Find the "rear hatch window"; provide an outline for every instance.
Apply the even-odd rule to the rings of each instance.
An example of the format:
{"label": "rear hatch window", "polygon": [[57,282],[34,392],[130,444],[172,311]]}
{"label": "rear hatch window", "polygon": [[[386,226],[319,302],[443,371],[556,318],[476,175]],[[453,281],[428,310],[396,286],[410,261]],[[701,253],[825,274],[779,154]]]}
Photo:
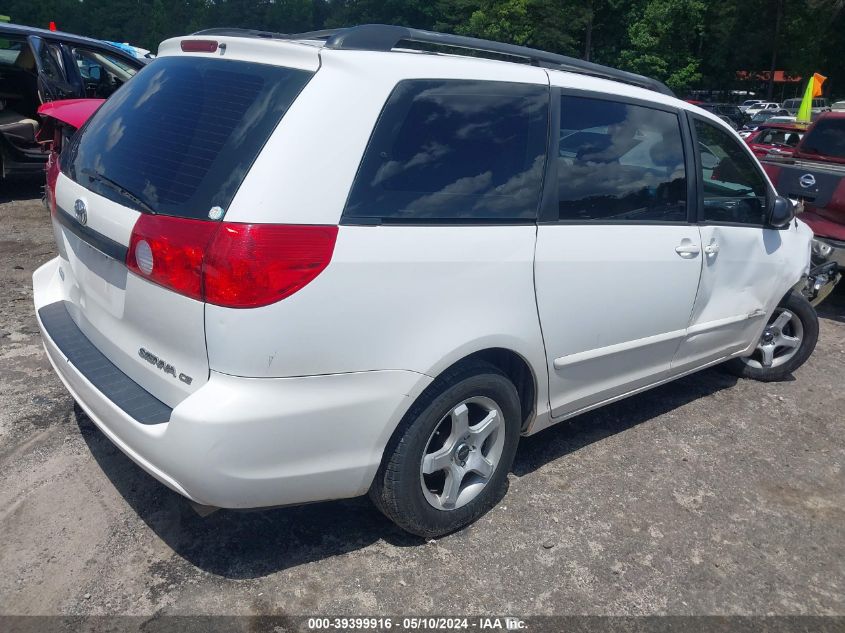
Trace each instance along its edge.
{"label": "rear hatch window", "polygon": [[207,218],[212,207],[219,207],[225,212],[257,155],[291,104],[313,74],[303,70],[231,60],[176,56],[156,59],[113,95],[93,117],[62,156],[62,172],[86,188],[118,203],[140,211],[189,218]]}
{"label": "rear hatch window", "polygon": [[[313,73],[281,67],[214,58],[166,57],[157,59],[131,79],[102,106],[62,152],[63,172],[56,180],[54,226],[60,258],[62,298],[66,312],[87,340],[112,364],[160,402],[172,408],[208,381],[209,371],[205,334],[205,305],[191,290],[202,284],[202,235],[208,236],[216,223],[201,221],[215,205],[226,209],[258,154],[284,114]],[[127,260],[137,261],[137,249],[131,246],[135,230],[144,225],[154,227],[143,234],[147,248],[146,269],[128,269]]]}

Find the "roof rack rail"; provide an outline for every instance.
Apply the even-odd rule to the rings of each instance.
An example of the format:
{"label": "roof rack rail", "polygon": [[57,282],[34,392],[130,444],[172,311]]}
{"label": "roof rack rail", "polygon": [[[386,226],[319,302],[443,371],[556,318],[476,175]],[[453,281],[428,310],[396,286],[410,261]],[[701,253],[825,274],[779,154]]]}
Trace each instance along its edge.
{"label": "roof rack rail", "polygon": [[464,49],[524,59],[532,65],[616,81],[648,89],[674,98],[674,92],[664,84],[651,78],[574,58],[537,49],[470,37],[416,29],[393,25],[366,24],[352,27],[332,29],[294,34],[284,34],[244,29],[211,29],[200,31],[193,35],[226,35],[291,40],[325,40],[325,49],[348,50],[390,51],[403,42],[414,42],[456,49]]}
{"label": "roof rack rail", "polygon": [[327,37],[325,47],[331,49],[375,50],[388,51],[405,41],[431,44],[453,48],[460,48],[526,59],[532,65],[563,70],[570,72],[608,79],[638,86],[670,96],[676,96],[665,84],[651,78],[566,56],[531,48],[476,38],[389,25],[361,25],[344,29],[338,29]]}

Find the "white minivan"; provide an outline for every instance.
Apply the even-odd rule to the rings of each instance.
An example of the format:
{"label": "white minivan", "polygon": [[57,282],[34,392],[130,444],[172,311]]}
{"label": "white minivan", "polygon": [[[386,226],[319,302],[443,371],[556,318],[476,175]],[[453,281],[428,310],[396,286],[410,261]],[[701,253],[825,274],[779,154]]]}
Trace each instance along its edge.
{"label": "white minivan", "polygon": [[668,88],[650,79],[531,49],[392,26],[364,26],[293,36],[219,29],[165,41],[158,57],[107,101],[62,151],[59,174],[47,191],[59,255],[33,274],[35,305],[47,355],[66,387],[102,432],[152,476],[198,504],[227,508],[268,507],[369,494],[383,512],[406,530],[428,538],[465,526],[493,506],[503,494],[518,440],[572,416],[726,360],[741,375],[767,380],[784,378],[809,358],[819,334],[815,311],[794,288],[809,269],[811,232],[778,196],[749,149],[721,119],[673,97]]}

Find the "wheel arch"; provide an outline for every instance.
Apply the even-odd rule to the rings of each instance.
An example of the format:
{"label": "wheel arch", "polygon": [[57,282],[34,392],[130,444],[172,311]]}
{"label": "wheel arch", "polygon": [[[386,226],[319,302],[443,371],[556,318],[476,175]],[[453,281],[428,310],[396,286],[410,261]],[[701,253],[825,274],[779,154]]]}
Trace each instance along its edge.
{"label": "wheel arch", "polygon": [[432,389],[441,389],[441,377],[463,365],[481,361],[496,367],[515,385],[519,399],[521,414],[520,432],[524,433],[537,415],[539,398],[547,397],[547,391],[541,382],[546,376],[538,376],[529,359],[522,353],[515,351],[512,347],[500,346],[494,344],[470,350],[465,348],[450,358],[444,359],[424,374],[429,382],[426,386],[416,393],[415,397],[402,407],[403,411],[385,431],[379,450],[379,463],[383,464],[386,455],[397,442],[406,423],[409,412],[413,410],[417,402],[431,395]]}
{"label": "wheel arch", "polygon": [[446,371],[458,365],[478,360],[486,362],[498,368],[509,378],[516,388],[520,399],[521,417],[521,431],[526,429],[536,411],[537,387],[537,380],[535,375],[526,359],[514,351],[506,348],[494,347],[475,352],[461,359],[445,370]]}
{"label": "wheel arch", "polygon": [[425,373],[432,378],[431,384],[417,396],[408,408],[409,411],[417,401],[427,395],[432,388],[439,383],[439,378],[460,366],[479,361],[486,362],[502,371],[515,386],[520,400],[521,416],[521,431],[526,430],[537,410],[537,400],[540,387],[536,373],[525,356],[511,348],[502,346],[490,346],[472,351],[464,351],[463,355],[454,360],[443,362],[431,370]]}

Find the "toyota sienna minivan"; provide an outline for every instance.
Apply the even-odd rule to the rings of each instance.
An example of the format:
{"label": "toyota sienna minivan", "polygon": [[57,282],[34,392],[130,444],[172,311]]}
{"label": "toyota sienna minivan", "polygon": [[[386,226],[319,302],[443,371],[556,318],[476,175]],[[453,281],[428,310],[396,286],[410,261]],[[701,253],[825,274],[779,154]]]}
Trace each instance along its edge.
{"label": "toyota sienna minivan", "polygon": [[811,233],[775,191],[749,149],[719,117],[684,102],[651,79],[536,50],[391,26],[366,26],[289,36],[252,31],[214,30],[165,41],[158,57],[106,102],[63,150],[47,192],[59,254],[33,274],[35,305],[47,355],[68,390],[103,433],[154,478],[200,505],[228,508],[257,508],[369,495],[386,515],[411,533],[432,538],[477,519],[501,498],[519,438],[584,412],[718,363],[760,381],[783,379],[807,360],[816,342],[819,326],[812,308],[794,288],[809,269]]}

